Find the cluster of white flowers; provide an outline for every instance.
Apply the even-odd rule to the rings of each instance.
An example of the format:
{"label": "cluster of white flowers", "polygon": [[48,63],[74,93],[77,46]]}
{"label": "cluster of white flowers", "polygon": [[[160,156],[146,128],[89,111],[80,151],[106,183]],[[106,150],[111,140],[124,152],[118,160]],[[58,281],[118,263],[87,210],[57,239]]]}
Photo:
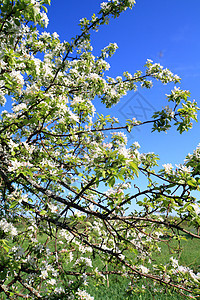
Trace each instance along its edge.
{"label": "cluster of white flowers", "polygon": [[35,232],[37,229],[37,225],[35,219],[30,218],[29,220],[28,220],[31,225],[26,229],[28,230],[32,230],[30,231]]}
{"label": "cluster of white flowers", "polygon": [[[57,270],[55,270],[53,266],[46,261],[41,262],[43,263],[43,265],[41,269],[41,272],[40,277],[43,279],[45,279],[49,277],[50,274],[53,277],[57,278],[58,274]],[[55,279],[51,279],[48,283],[54,285]],[[54,281],[51,281],[52,280]]]}
{"label": "cluster of white flowers", "polygon": [[175,170],[173,170],[173,167],[171,163],[167,163],[169,164],[163,164],[164,170],[167,175],[175,175],[177,171],[177,175],[181,176],[183,174],[191,174],[192,170],[192,168],[181,164],[177,165],[177,164],[175,165],[177,168],[175,173]]}
{"label": "cluster of white flowers", "polygon": [[[35,65],[35,70],[38,77],[40,74],[40,65],[42,65],[42,61],[40,59],[36,58],[33,57],[32,59]],[[33,87],[31,86],[32,87],[28,86],[27,87],[26,91],[28,91],[28,87],[29,89]]]}
{"label": "cluster of white flowers", "polygon": [[137,2],[134,0],[128,0],[128,2],[132,5],[133,5]]}
{"label": "cluster of white flowers", "polygon": [[49,32],[44,31],[44,32],[41,33],[40,38],[40,39],[44,39],[52,37],[51,36]]}
{"label": "cluster of white flowers", "polygon": [[71,120],[77,122],[75,123],[79,123],[79,117],[74,113],[70,110],[68,110],[69,117]]}
{"label": "cluster of white flowers", "polygon": [[80,243],[77,243],[78,247],[79,245],[79,250],[82,254],[83,253],[89,252],[92,253],[93,250],[92,247],[88,247]]}
{"label": "cluster of white flowers", "polygon": [[72,261],[74,257],[73,258],[73,253],[71,251],[69,254],[69,261],[72,262]]}
{"label": "cluster of white flowers", "polygon": [[186,94],[189,96],[190,95],[189,90],[181,90],[179,86],[177,89],[176,85],[172,91],[171,89],[171,94],[167,95],[169,94],[166,94],[167,98],[171,99],[173,96],[173,101],[175,101],[179,98],[180,98]]}
{"label": "cluster of white flowers", "polygon": [[11,119],[9,120],[16,119],[17,118],[17,114],[13,113],[8,113],[8,111],[7,110],[3,110],[1,114],[3,116],[7,118],[5,119]]}
{"label": "cluster of white flowers", "polygon": [[124,147],[120,147],[118,151],[118,153],[122,155],[126,158],[129,159],[130,157],[130,149],[128,149]]}
{"label": "cluster of white flowers", "polygon": [[35,146],[34,145],[30,145],[25,141],[26,142],[21,142],[21,146],[22,144],[29,153],[30,154],[32,154],[35,149]]}
{"label": "cluster of white flowers", "polygon": [[152,63],[154,62],[150,59],[148,59],[146,63],[147,68],[146,73],[147,75],[151,75],[152,76],[158,80],[159,80],[163,83],[166,84],[170,82],[175,82],[175,83],[180,81],[180,77],[178,75],[174,74],[169,70],[166,68],[167,69],[163,69],[163,65],[162,67],[159,63]]}
{"label": "cluster of white flowers", "polygon": [[84,155],[85,159],[89,159],[92,160],[90,159],[100,158],[104,156],[104,154],[102,150],[96,142],[92,142],[91,145],[94,146],[93,150],[92,148],[90,153],[91,155],[86,154]]}
{"label": "cluster of white flowers", "polygon": [[16,260],[18,260],[25,255],[25,250],[20,246],[13,246],[10,251],[11,252],[13,252],[13,254]]}
{"label": "cluster of white flowers", "polygon": [[78,289],[79,290],[75,293],[80,297],[81,300],[94,300],[94,297],[90,296],[86,291]]}
{"label": "cluster of white flowers", "polygon": [[131,153],[131,158],[133,158],[137,159],[140,164],[143,158],[144,160],[146,156],[146,155],[142,153],[140,153],[136,148],[132,154]]}
{"label": "cluster of white flowers", "polygon": [[[102,57],[105,58],[106,58],[113,55],[118,48],[118,45],[115,43],[111,43],[103,49],[102,50]],[[108,6],[107,2],[105,5],[106,7],[106,5]]]}
{"label": "cluster of white flowers", "polygon": [[11,70],[13,71],[10,73],[10,75],[13,79],[13,80],[17,82],[18,85],[23,86],[24,84],[24,79],[20,72],[20,71]]}
{"label": "cluster of white flowers", "polygon": [[95,81],[100,79],[101,78],[98,74],[94,73],[90,73],[89,78]]}
{"label": "cluster of white flowers", "polygon": [[190,153],[187,155],[185,161],[184,159],[185,164],[190,163],[193,161],[195,161],[197,164],[200,160],[200,144],[198,144],[198,145],[194,151],[193,150],[193,154],[190,154]]}
{"label": "cluster of white flowers", "polygon": [[109,3],[107,2],[102,2],[100,5],[102,10],[106,10],[109,6]]}
{"label": "cluster of white flowers", "polygon": [[[112,132],[111,135],[112,133],[112,138],[120,145],[124,144],[128,144],[127,143],[128,140],[126,135],[122,132]],[[122,139],[119,139],[120,136]]]}
{"label": "cluster of white flowers", "polygon": [[174,74],[169,70],[168,69],[164,69],[158,74],[157,78],[161,80],[160,81],[164,83],[165,84],[172,81],[175,82],[179,81],[180,79],[180,77],[178,75]]}
{"label": "cluster of white flowers", "polygon": [[18,201],[20,202],[18,203],[27,202],[28,202],[28,195],[26,194],[22,195],[21,194]]}
{"label": "cluster of white flowers", "polygon": [[55,288],[54,291],[54,293],[59,294],[63,293],[66,291],[61,287],[57,288]]}
{"label": "cluster of white flowers", "polygon": [[105,231],[102,230],[102,224],[100,222],[94,221],[93,225],[92,230],[95,232],[96,236],[102,236],[102,234],[105,234]]}
{"label": "cluster of white flowers", "polygon": [[55,31],[52,35],[54,39],[58,39],[59,38],[59,34],[56,32]]}
{"label": "cluster of white flowers", "polygon": [[13,105],[13,111],[16,113],[22,110],[28,109],[27,108],[27,107],[26,103],[21,103],[17,105]]}
{"label": "cluster of white flowers", "polygon": [[190,167],[185,166],[185,165],[180,164],[175,166],[178,168],[179,172],[184,173],[190,174],[192,170],[192,168]]}
{"label": "cluster of white flowers", "polygon": [[39,5],[38,0],[30,0],[30,3],[37,6]]}
{"label": "cluster of white flowers", "polygon": [[[35,93],[39,91],[39,87],[34,83],[31,85],[27,84],[26,88],[27,89],[23,91],[24,95],[31,97]],[[39,70],[36,66],[36,72],[39,72]]]}
{"label": "cluster of white flowers", "polygon": [[86,265],[87,266],[92,268],[93,267],[92,264],[92,260],[89,258],[85,257],[81,257],[77,259],[75,263],[75,265],[78,265],[82,263]]}
{"label": "cluster of white flowers", "polygon": [[17,161],[17,159],[12,160],[10,162],[10,166],[8,167],[8,171],[10,172],[15,171],[21,168],[22,167],[29,167],[33,166],[30,162],[26,161],[28,162],[23,161],[21,162]]}
{"label": "cluster of white flowers", "polygon": [[41,21],[44,22],[44,26],[47,27],[49,23],[49,19],[46,13],[45,12],[41,12],[40,14],[41,18]]}
{"label": "cluster of white flowers", "polygon": [[185,274],[189,274],[192,279],[196,282],[200,282],[200,273],[195,274],[189,267],[181,266],[179,264],[178,260],[172,257],[171,256],[170,261],[174,269],[173,272],[174,274],[181,273],[184,275]]}
{"label": "cluster of white flowers", "polygon": [[124,192],[122,188],[121,188],[117,185],[113,188],[111,188],[106,191],[106,195],[108,196],[112,196],[122,194],[124,194]]}
{"label": "cluster of white flowers", "polygon": [[57,213],[58,211],[58,207],[56,205],[49,203],[48,202],[48,206],[51,212],[53,213]]}
{"label": "cluster of white flowers", "polygon": [[172,118],[174,118],[175,114],[173,110],[171,110],[173,109],[168,107],[170,106],[165,106],[164,109],[168,116]]}
{"label": "cluster of white flowers", "polygon": [[140,148],[140,144],[138,142],[134,142],[133,144],[136,149],[139,149]]}
{"label": "cluster of white flowers", "polygon": [[171,175],[172,173],[172,171],[173,167],[171,163],[167,163],[169,164],[163,164],[164,169],[166,174]]}
{"label": "cluster of white flowers", "polygon": [[4,231],[5,233],[9,233],[12,237],[17,235],[18,234],[17,230],[13,225],[12,223],[6,222],[8,221],[4,218],[0,220],[0,229]]}
{"label": "cluster of white flowers", "polygon": [[[96,62],[97,67],[102,68],[103,70],[107,70],[106,71],[110,69],[110,64],[104,60],[102,59],[98,59]],[[100,76],[101,82],[107,83],[106,82],[102,77],[101,78]]]}
{"label": "cluster of white flowers", "polygon": [[74,213],[75,216],[79,217],[83,216],[83,212],[79,211],[80,210],[75,210]]}
{"label": "cluster of white flowers", "polygon": [[4,60],[0,59],[0,71],[4,69],[5,68],[7,64]]}
{"label": "cluster of white flowers", "polygon": [[47,280],[47,284],[54,285],[56,285],[56,280],[52,278],[49,280]]}
{"label": "cluster of white flowers", "polygon": [[71,233],[64,229],[62,229],[62,231],[61,229],[59,233],[60,237],[61,237],[65,238],[69,243],[72,239],[73,240],[74,237]]}
{"label": "cluster of white flowers", "polygon": [[6,101],[6,99],[5,95],[1,89],[0,91],[0,105],[3,106],[5,105]]}
{"label": "cluster of white flowers", "polygon": [[42,73],[44,79],[48,80],[47,81],[51,78],[53,77],[52,67],[51,64],[46,62],[46,63],[42,65],[42,71],[43,75]]}
{"label": "cluster of white flowers", "polygon": [[8,145],[11,150],[12,151],[19,146],[19,144],[14,142],[12,141],[14,140],[10,140],[8,143]]}
{"label": "cluster of white flowers", "polygon": [[51,159],[52,160],[45,158],[44,157],[40,164],[42,165],[40,166],[47,166],[51,168],[54,168],[58,166],[56,163],[57,162],[55,162]]}
{"label": "cluster of white flowers", "polygon": [[131,183],[129,182],[124,182],[126,183],[122,183],[118,185],[121,189],[127,189],[131,188]]}
{"label": "cluster of white flowers", "polygon": [[84,101],[82,97],[80,96],[74,96],[73,100],[71,104],[74,105],[78,104]]}
{"label": "cluster of white flowers", "polygon": [[150,270],[146,267],[142,265],[139,266],[139,267],[143,274],[147,274],[149,271]]}
{"label": "cluster of white flowers", "polygon": [[103,147],[106,148],[111,149],[112,147],[112,143],[103,143]]}
{"label": "cluster of white flowers", "polygon": [[[37,266],[37,262],[36,264],[35,258],[28,254],[29,255],[25,255],[25,256],[26,257],[22,259],[23,263],[29,264],[30,265],[34,268],[38,267]],[[25,252],[23,253],[25,254]]]}

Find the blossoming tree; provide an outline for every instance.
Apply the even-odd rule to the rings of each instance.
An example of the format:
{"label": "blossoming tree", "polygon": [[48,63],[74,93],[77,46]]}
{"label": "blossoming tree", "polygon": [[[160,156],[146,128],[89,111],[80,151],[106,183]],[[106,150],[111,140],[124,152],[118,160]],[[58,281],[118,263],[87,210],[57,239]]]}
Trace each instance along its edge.
{"label": "blossoming tree", "polygon": [[[180,78],[158,64],[148,60],[144,72],[138,71],[134,74],[124,72],[123,76],[111,78],[104,75],[109,68],[106,58],[113,55],[117,47],[116,44],[109,44],[96,58],[92,53],[92,47],[90,43],[90,32],[107,23],[111,17],[118,17],[121,13],[135,4],[135,0],[111,0],[101,4],[100,12],[89,20],[85,18],[80,20],[81,33],[69,42],[61,42],[57,33],[38,32],[37,26],[45,27],[48,23],[46,4],[50,4],[50,0],[0,0],[1,13],[0,30],[0,101],[2,106],[7,101],[12,102],[12,109],[2,110],[0,122],[0,175],[1,181],[0,260],[0,292],[2,299],[94,299],[85,290],[86,280],[91,276],[97,282],[105,279],[105,275],[114,274],[130,278],[133,294],[135,288],[140,289],[139,283],[143,277],[147,285],[152,281],[156,290],[171,289],[186,296],[195,298],[199,293],[200,274],[185,266],[180,265],[175,255],[165,263],[157,263],[154,256],[161,251],[162,242],[167,244],[169,248],[175,246],[170,242],[175,239],[181,240],[184,233],[193,238],[200,238],[197,230],[200,224],[198,203],[192,194],[193,190],[199,190],[200,180],[200,146],[196,149],[192,155],[188,155],[184,163],[175,168],[170,164],[163,165],[162,169],[157,173],[157,155],[150,153],[140,153],[137,141],[128,148],[127,141],[129,132],[146,123],[135,119],[127,120],[125,125],[120,127],[115,117],[101,115],[96,112],[94,105],[95,101],[102,101],[108,108],[118,103],[120,99],[130,91],[140,87],[151,88],[153,81],[157,80],[165,84],[170,82],[179,83]],[[175,87],[167,97],[171,107],[167,106],[153,115],[151,120],[145,121],[152,124],[152,131],[167,131],[173,124],[180,133],[192,127],[191,119],[196,120],[197,104],[188,100],[189,92]],[[141,189],[134,180],[141,174],[147,177],[148,183],[147,189]],[[140,206],[140,210],[128,213],[133,202]],[[191,230],[185,228],[182,222],[187,222]],[[171,213],[176,213],[176,218],[170,218]],[[102,263],[97,266],[98,259]]]}

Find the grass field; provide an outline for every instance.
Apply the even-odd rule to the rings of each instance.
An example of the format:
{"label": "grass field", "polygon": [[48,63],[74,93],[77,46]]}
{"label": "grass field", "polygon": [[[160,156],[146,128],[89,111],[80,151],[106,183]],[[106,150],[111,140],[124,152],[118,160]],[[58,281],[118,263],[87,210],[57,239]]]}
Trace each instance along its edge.
{"label": "grass field", "polygon": [[98,287],[100,288],[94,288],[91,284],[87,290],[92,296],[93,296],[95,300],[171,300],[169,299],[175,300],[179,300],[184,299],[183,297],[174,293],[171,293],[167,292],[162,294],[154,295],[150,291],[146,291],[146,293],[142,294],[138,294],[127,296],[124,292],[127,286],[128,282],[124,281],[121,279],[118,280],[110,278],[109,283],[110,281],[110,287],[104,286]]}

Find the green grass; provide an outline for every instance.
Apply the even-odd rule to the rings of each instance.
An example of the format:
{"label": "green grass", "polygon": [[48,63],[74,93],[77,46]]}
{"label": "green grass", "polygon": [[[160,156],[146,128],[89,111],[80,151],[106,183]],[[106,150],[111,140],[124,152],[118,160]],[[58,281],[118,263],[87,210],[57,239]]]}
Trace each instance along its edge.
{"label": "green grass", "polygon": [[[128,295],[126,292],[126,290],[129,285],[130,280],[123,278],[119,276],[110,275],[109,278],[109,286],[107,286],[107,282],[103,285],[96,287],[90,282],[87,288],[87,292],[92,296],[93,296],[95,300],[183,300],[184,298],[180,295],[174,292],[167,291],[163,291],[163,293],[159,293],[155,295],[152,291],[151,292],[152,286],[150,282],[149,283],[149,289],[147,288],[144,293],[138,292],[137,293]],[[145,284],[145,279],[141,279],[141,281],[140,285]]]}
{"label": "green grass", "polygon": [[[187,266],[194,269],[195,272],[200,272],[200,240],[194,239],[188,236],[187,235],[187,240],[183,240],[180,242],[181,252],[177,256],[176,252],[170,251],[167,246],[168,245],[162,244],[161,247],[161,252],[159,256],[154,257],[155,261],[159,263],[167,263],[170,257],[175,257],[179,259],[179,264],[182,265]],[[177,241],[171,241],[170,245],[175,248],[178,244],[177,245]]]}
{"label": "green grass", "polygon": [[122,282],[114,282],[116,281],[111,279],[110,282],[110,287],[105,286],[96,288],[91,286],[89,286],[88,292],[93,296],[95,300],[152,300],[183,300],[183,297],[174,293],[169,293],[169,292],[161,294],[159,293],[158,295],[154,295],[149,291],[148,291],[144,294],[138,294],[132,295],[128,297],[124,292],[127,286],[127,284]]}

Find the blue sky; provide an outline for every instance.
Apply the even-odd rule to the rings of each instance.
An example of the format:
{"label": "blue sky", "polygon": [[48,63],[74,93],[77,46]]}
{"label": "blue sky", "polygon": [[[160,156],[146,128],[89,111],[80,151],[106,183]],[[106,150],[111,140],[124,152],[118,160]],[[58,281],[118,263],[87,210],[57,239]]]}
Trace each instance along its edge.
{"label": "blue sky", "polygon": [[[92,34],[92,43],[94,50],[94,54],[98,55],[101,49],[110,42],[116,42],[119,47],[116,53],[109,61],[111,68],[107,75],[114,76],[121,75],[124,71],[128,71],[132,73],[139,69],[143,69],[146,59],[149,58],[168,68],[182,78],[181,85],[176,85],[191,91],[191,100],[196,99],[200,107],[200,20],[199,16],[200,10],[200,0],[194,0],[189,3],[187,0],[172,0],[164,1],[156,0],[152,1],[146,0],[137,0],[134,8],[123,13],[119,18],[111,20],[109,25],[101,27],[99,31]],[[160,155],[160,164],[172,162],[173,164],[182,162],[187,154],[192,151],[200,143],[199,124],[195,122],[194,129],[181,135],[173,129],[167,133],[151,133],[150,127],[144,126],[139,129],[134,131],[129,138],[130,143],[137,141],[140,143],[142,152],[154,152]],[[94,13],[98,13],[101,1],[81,0],[72,1],[60,0],[52,0],[52,4],[49,8],[48,14],[50,21],[47,31],[53,32],[56,31],[60,36],[61,40],[69,41],[71,38],[80,33],[80,29],[78,25],[80,18],[85,17],[89,18]],[[130,92],[118,105],[108,111],[102,104],[98,104],[98,109],[105,114],[112,114],[119,118],[121,124],[125,121],[125,117],[129,118],[136,116],[140,117],[144,120],[150,118],[154,108],[158,110],[167,104],[165,94],[169,92],[175,85],[164,86],[157,82],[151,90],[139,89],[137,94]]]}

